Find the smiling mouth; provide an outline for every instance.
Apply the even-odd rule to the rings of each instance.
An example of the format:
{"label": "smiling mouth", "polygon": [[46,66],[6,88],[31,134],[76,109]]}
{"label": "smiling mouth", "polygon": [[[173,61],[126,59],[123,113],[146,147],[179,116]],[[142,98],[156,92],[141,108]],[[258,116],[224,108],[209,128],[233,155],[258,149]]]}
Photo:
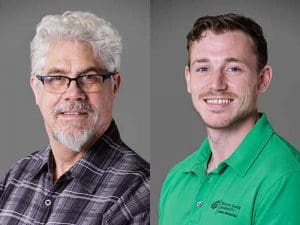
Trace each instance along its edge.
{"label": "smiling mouth", "polygon": [[61,112],[58,114],[63,115],[84,115],[88,113],[86,112]]}
{"label": "smiling mouth", "polygon": [[204,99],[205,102],[209,104],[216,105],[226,105],[232,102],[233,100],[234,99],[226,98],[212,98],[208,99]]}

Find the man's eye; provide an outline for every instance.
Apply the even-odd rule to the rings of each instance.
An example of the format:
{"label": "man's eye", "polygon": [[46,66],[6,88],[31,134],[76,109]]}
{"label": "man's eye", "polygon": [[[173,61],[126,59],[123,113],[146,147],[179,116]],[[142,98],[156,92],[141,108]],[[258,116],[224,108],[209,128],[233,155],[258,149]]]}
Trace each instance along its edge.
{"label": "man's eye", "polygon": [[198,67],[200,68],[196,68],[196,72],[208,72],[209,70],[209,68],[207,67]]}
{"label": "man's eye", "polygon": [[64,82],[66,79],[64,77],[60,76],[48,76],[44,78],[44,82],[50,83],[57,82]]}
{"label": "man's eye", "polygon": [[228,72],[241,72],[242,70],[238,67],[230,67],[225,70]]}
{"label": "man's eye", "polygon": [[91,75],[84,75],[83,74],[82,79],[88,80],[93,79],[97,76]]}
{"label": "man's eye", "polygon": [[100,81],[101,79],[101,77],[100,76],[90,75],[84,75],[81,77],[81,81],[84,82],[95,83]]}

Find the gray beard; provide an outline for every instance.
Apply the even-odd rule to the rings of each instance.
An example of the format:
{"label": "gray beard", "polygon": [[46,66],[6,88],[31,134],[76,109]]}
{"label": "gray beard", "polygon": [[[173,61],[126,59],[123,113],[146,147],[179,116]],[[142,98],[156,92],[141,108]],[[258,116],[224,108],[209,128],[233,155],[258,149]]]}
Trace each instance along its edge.
{"label": "gray beard", "polygon": [[85,130],[79,133],[75,134],[71,132],[58,131],[54,131],[52,135],[55,140],[66,146],[75,152],[80,152],[82,147],[88,142],[95,133],[94,129],[90,128],[89,129],[85,129]]}
{"label": "gray beard", "polygon": [[70,149],[75,152],[80,152],[83,146],[87,144],[90,139],[96,134],[95,124],[97,120],[97,117],[90,105],[84,101],[75,101],[77,102],[66,103],[58,105],[54,108],[53,113],[56,117],[61,111],[68,110],[75,110],[93,113],[93,116],[88,124],[86,124],[86,128],[82,131],[76,131],[80,128],[80,123],[75,122],[71,122],[63,129],[57,129],[52,131],[52,135],[53,139],[64,145]]}

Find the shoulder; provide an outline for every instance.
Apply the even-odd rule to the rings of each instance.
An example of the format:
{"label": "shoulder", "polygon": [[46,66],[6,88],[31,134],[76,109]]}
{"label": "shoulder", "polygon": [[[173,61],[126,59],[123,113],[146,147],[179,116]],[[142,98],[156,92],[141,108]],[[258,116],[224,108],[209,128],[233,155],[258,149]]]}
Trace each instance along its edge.
{"label": "shoulder", "polygon": [[12,172],[16,172],[21,170],[25,170],[29,172],[30,170],[42,165],[45,161],[47,161],[49,155],[49,151],[46,149],[44,150],[42,150],[34,152],[29,155],[28,156],[21,159],[14,164],[12,168]]}
{"label": "shoulder", "polygon": [[146,174],[150,174],[150,164],[134,151],[123,142],[121,138],[117,127],[114,121],[108,130],[101,138],[101,145],[98,149],[102,151],[104,150],[106,155],[112,162],[114,167],[125,170],[139,170]]}
{"label": "shoulder", "polygon": [[298,150],[284,138],[281,136],[276,132],[274,132],[271,139],[272,143],[270,143],[275,145],[277,144],[281,146],[279,147],[283,147],[291,150],[293,150],[291,151]]}
{"label": "shoulder", "polygon": [[48,149],[44,149],[44,150],[37,151],[19,160],[15,163],[13,165],[8,171],[5,176],[3,180],[2,178],[1,184],[3,189],[13,180],[21,180],[25,179],[40,168],[47,159],[49,154],[49,150]]}
{"label": "shoulder", "polygon": [[166,181],[167,180],[178,174],[182,173],[183,172],[191,170],[199,162],[200,156],[199,158],[200,152],[199,148],[192,153],[179,162],[174,165],[169,171],[166,177]]}
{"label": "shoulder", "polygon": [[150,164],[134,151],[125,144],[121,139],[117,140],[115,139],[113,140],[108,137],[104,137],[103,139],[105,143],[102,144],[100,148],[97,149],[95,153],[97,157],[93,157],[90,162],[101,171],[104,176],[98,176],[99,181],[94,181],[97,182],[116,183],[121,184],[120,188],[133,192],[140,188],[144,188],[146,192],[150,192]]}
{"label": "shoulder", "polygon": [[265,149],[262,153],[261,162],[259,162],[265,164],[266,172],[270,173],[275,177],[279,178],[286,174],[293,173],[293,172],[298,173],[300,172],[300,152],[292,145],[283,138],[276,133],[274,133],[266,145]]}
{"label": "shoulder", "polygon": [[169,192],[173,190],[173,188],[177,187],[178,184],[184,182],[195,176],[187,176],[193,173],[189,173],[196,169],[200,165],[199,161],[200,149],[197,150],[196,150],[181,161],[177,163],[170,169],[165,178],[162,186],[161,191],[160,202],[164,201]]}
{"label": "shoulder", "polygon": [[280,190],[287,190],[280,193],[285,193],[288,195],[292,195],[298,193],[300,188],[300,154],[298,150],[284,139],[276,133],[274,133],[267,144],[266,143],[265,149],[261,154],[261,156],[257,159],[256,163],[256,167],[259,172],[259,180],[265,185],[261,185],[260,193],[257,198],[263,198],[268,194],[276,192]]}
{"label": "shoulder", "polygon": [[130,173],[135,172],[142,174],[145,178],[149,178],[150,176],[150,164],[138,154],[124,143],[121,141],[117,143],[114,143],[114,147],[116,151],[114,156],[116,160],[115,159],[114,167],[115,169]]}

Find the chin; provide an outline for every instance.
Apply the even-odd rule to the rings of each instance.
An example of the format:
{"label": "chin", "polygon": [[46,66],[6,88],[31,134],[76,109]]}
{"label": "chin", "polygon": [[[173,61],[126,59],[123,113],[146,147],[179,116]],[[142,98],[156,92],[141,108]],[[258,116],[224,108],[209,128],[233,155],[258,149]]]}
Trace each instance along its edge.
{"label": "chin", "polygon": [[52,133],[52,137],[57,141],[66,146],[75,152],[80,152],[82,147],[87,143],[93,138],[95,134],[95,130],[91,128],[90,129],[86,129],[79,131],[80,130],[66,131],[68,130],[60,131],[62,130],[55,131]]}
{"label": "chin", "polygon": [[198,112],[199,115],[204,124],[208,127],[211,128],[219,129],[228,127],[232,123],[232,119],[229,115],[225,115],[213,113],[202,113]]}
{"label": "chin", "polygon": [[216,122],[204,121],[205,124],[207,128],[218,129],[224,129],[232,127],[232,126],[234,124],[230,123],[230,121],[222,121]]}
{"label": "chin", "polygon": [[255,116],[257,112],[258,111],[252,111],[250,112],[246,112],[240,113],[236,115],[223,115],[223,116],[219,114],[218,115],[208,116],[200,116],[206,126],[206,127],[214,129],[225,129],[237,127],[242,124],[246,123],[251,118]]}

